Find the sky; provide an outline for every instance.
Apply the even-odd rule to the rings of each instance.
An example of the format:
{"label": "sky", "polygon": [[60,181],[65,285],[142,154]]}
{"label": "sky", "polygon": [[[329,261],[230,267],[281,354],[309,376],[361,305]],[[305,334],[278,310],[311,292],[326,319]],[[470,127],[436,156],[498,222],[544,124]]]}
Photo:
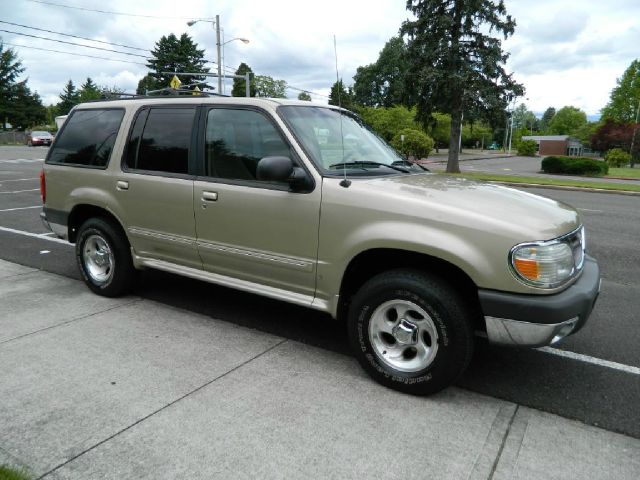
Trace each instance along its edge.
{"label": "sky", "polygon": [[[122,0],[0,0],[0,31],[5,47],[15,49],[25,69],[20,80],[27,78],[29,87],[39,93],[45,104],[57,103],[66,82],[70,79],[78,86],[90,76],[97,85],[112,86],[134,93],[139,80],[148,72],[143,58],[163,35],[188,33],[204,52],[207,60],[216,61],[215,32],[212,23],[204,21],[188,27],[189,19],[211,19],[219,15],[226,42],[224,64],[231,73],[243,61],[256,73],[286,80],[290,86],[310,91],[315,101],[326,103],[330,88],[336,79],[336,59],[334,55],[334,34],[337,40],[338,73],[346,85],[351,85],[357,68],[375,62],[386,41],[397,34],[400,26],[410,15],[403,0],[326,0],[322,2],[283,0],[192,0],[182,3],[177,0],[155,0],[151,2]],[[518,100],[539,115],[549,107],[577,106],[594,119],[606,103],[617,79],[635,58],[640,57],[640,0],[505,0],[507,11],[517,22],[515,34],[502,44],[510,56],[505,68],[526,88],[525,96]],[[138,50],[87,41],[14,25],[9,23],[80,36],[142,49]],[[6,31],[38,36],[134,54],[128,55],[33,38]],[[99,59],[46,51],[42,49],[103,57]],[[248,45],[232,39],[237,37],[250,39]],[[289,89],[288,96],[295,99],[299,92]],[[227,80],[227,94],[232,86]]]}

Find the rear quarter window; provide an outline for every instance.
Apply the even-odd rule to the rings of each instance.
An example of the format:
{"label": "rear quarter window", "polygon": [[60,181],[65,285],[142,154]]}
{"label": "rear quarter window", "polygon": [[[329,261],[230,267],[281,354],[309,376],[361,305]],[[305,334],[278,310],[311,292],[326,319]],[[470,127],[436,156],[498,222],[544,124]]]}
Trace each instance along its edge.
{"label": "rear quarter window", "polygon": [[90,109],[86,110],[76,110],[71,115],[48,155],[46,163],[51,164],[59,164],[97,168],[105,168],[108,164],[124,114],[124,109]]}

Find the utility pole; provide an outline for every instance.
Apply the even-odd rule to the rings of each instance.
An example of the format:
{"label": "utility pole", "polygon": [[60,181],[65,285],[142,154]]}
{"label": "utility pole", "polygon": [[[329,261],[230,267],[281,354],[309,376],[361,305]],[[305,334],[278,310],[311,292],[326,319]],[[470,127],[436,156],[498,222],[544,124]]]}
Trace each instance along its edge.
{"label": "utility pole", "polygon": [[215,19],[216,35],[217,59],[218,86],[218,94],[222,94],[222,68],[221,51],[220,28],[220,16],[216,15]]}

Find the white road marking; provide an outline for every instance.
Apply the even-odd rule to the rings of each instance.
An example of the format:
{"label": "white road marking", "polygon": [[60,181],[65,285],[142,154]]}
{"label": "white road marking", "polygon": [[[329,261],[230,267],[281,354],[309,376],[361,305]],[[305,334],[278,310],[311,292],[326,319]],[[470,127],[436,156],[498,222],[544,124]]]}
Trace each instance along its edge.
{"label": "white road marking", "polygon": [[578,353],[557,349],[550,347],[537,348],[537,350],[547,353],[583,362],[592,364],[633,374],[640,375],[640,368],[619,363],[601,359]]}
{"label": "white road marking", "polygon": [[7,212],[19,210],[34,209],[38,208],[42,208],[42,204],[38,206],[20,207],[19,207],[4,209],[0,209],[0,212]]}
{"label": "white road marking", "polygon": [[0,160],[0,163],[14,164],[31,163],[42,162],[45,160],[43,159],[11,159],[7,160]]}
{"label": "white road marking", "polygon": [[28,192],[39,191],[41,190],[38,188],[34,189],[30,189],[14,191],[2,192],[0,192],[0,194],[12,194]]}
{"label": "white road marking", "polygon": [[598,213],[602,213],[604,211],[600,210],[591,209],[583,208],[578,208],[578,210],[582,211]]}
{"label": "white road marking", "polygon": [[42,250],[38,253],[43,254],[47,254],[51,252],[48,250]]}
{"label": "white road marking", "polygon": [[45,236],[55,235],[55,233],[53,232],[50,232],[41,234],[39,235],[44,237]]}
{"label": "white road marking", "polygon": [[36,177],[34,178],[30,178],[14,179],[4,180],[0,180],[0,185],[3,183],[10,182],[25,181],[38,180],[40,179]]}
{"label": "white road marking", "polygon": [[50,233],[38,234],[14,229],[6,227],[0,227],[0,231],[36,238],[63,244],[66,245],[72,246],[74,245],[64,240],[56,237],[54,238],[47,236]]}

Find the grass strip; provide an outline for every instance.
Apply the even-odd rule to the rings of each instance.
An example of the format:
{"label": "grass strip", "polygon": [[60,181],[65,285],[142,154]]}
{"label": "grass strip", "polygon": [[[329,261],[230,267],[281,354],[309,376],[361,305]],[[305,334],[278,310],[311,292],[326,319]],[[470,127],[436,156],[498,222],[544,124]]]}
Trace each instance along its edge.
{"label": "grass strip", "polygon": [[613,168],[613,167],[609,169],[608,177],[626,178],[635,179],[640,179],[640,168]]}
{"label": "grass strip", "polygon": [[517,183],[541,185],[560,186],[615,191],[621,191],[640,192],[640,185],[619,184],[599,182],[588,180],[571,180],[555,179],[540,177],[527,177],[507,175],[499,175],[479,173],[465,172],[464,173],[455,175],[471,179],[509,183]]}

